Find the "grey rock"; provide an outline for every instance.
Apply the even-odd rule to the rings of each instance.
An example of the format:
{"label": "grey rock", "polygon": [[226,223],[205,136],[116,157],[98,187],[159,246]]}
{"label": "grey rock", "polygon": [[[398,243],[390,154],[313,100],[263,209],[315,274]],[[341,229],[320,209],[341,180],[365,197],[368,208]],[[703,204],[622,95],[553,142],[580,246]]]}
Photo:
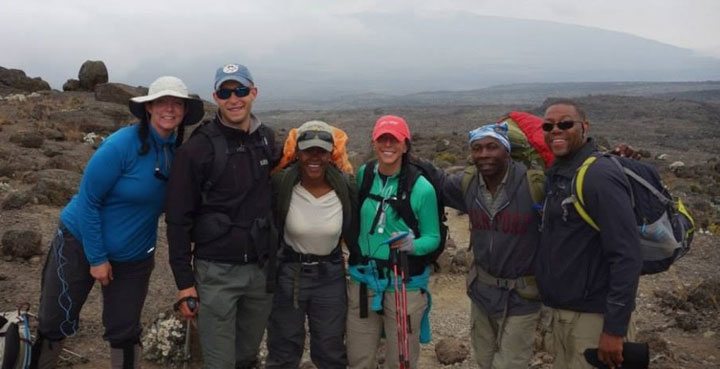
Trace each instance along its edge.
{"label": "grey rock", "polygon": [[64,132],[73,131],[80,131],[85,133],[92,132],[103,135],[114,131],[127,124],[136,120],[129,112],[127,106],[103,102],[99,102],[95,104],[81,107],[75,110],[57,111],[49,113],[48,120],[53,122],[57,128]]}
{"label": "grey rock", "polygon": [[23,207],[27,204],[31,202],[32,199],[27,192],[21,191],[15,191],[10,193],[9,193],[3,201],[2,205],[2,209],[5,210],[21,209]]}
{"label": "grey rock", "polygon": [[439,362],[445,365],[449,365],[462,362],[468,359],[470,355],[470,350],[466,342],[454,337],[440,339],[435,346],[435,352]]}
{"label": "grey rock", "polygon": [[4,255],[16,258],[28,259],[34,256],[42,254],[41,248],[42,238],[39,232],[29,230],[9,230],[3,234],[2,241],[2,251]]}
{"label": "grey rock", "polygon": [[96,85],[108,82],[108,72],[104,62],[98,61],[87,60],[82,65],[79,71],[78,76],[79,82],[82,89],[88,91],[94,91]]}
{"label": "grey rock", "polygon": [[58,155],[54,156],[47,161],[43,167],[43,169],[60,169],[74,172],[78,173],[82,173],[82,165],[69,159],[64,155]]}
{"label": "grey rock", "polygon": [[448,150],[450,146],[450,141],[447,139],[441,139],[436,142],[435,150],[436,152],[440,152]]}
{"label": "grey rock", "polygon": [[141,87],[135,87],[120,83],[102,83],[95,86],[95,100],[100,101],[114,103],[127,106],[130,98],[147,94],[147,88]]}
{"label": "grey rock", "polygon": [[65,136],[63,132],[57,129],[49,128],[42,130],[42,135],[47,139],[57,141],[61,141],[65,140]]}
{"label": "grey rock", "polygon": [[63,85],[62,87],[63,91],[81,91],[82,89],[81,84],[80,86],[80,81],[76,79],[68,79]]}
{"label": "grey rock", "polygon": [[22,93],[46,90],[50,90],[50,87],[48,83],[40,78],[31,78],[26,75],[24,71],[16,69],[7,69],[0,66],[0,95],[4,95],[16,93]]}
{"label": "grey rock", "polygon": [[36,198],[39,204],[57,206],[64,206],[76,192],[81,176],[80,174],[75,172],[61,169],[46,169],[36,173],[36,178],[29,177],[24,180],[29,181],[36,180],[30,193]]}
{"label": "grey rock", "polygon": [[10,136],[9,141],[13,143],[17,144],[22,147],[29,148],[38,148],[42,147],[44,140],[43,136],[36,132],[21,132]]}

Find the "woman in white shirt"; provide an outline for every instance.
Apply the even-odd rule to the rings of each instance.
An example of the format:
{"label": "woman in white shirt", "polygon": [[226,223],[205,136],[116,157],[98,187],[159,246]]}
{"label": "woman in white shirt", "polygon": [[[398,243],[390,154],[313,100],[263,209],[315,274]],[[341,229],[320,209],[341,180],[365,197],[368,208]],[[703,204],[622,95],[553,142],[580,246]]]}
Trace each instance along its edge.
{"label": "woman in white shirt", "polygon": [[297,129],[297,160],[287,168],[273,176],[274,215],[281,242],[277,283],[268,330],[268,354],[266,368],[298,368],[304,349],[306,316],[310,332],[310,355],[313,362],[318,368],[347,368],[347,356],[344,341],[347,304],[345,273],[341,242],[357,243],[357,196],[354,182],[332,164],[331,157],[333,146],[333,128],[325,122],[310,120]]}

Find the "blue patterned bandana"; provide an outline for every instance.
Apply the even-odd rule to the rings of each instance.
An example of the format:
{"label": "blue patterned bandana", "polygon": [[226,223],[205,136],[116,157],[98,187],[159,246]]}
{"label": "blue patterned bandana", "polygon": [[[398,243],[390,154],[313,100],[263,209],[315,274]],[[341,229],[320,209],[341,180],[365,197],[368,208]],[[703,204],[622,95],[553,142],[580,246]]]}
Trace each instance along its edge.
{"label": "blue patterned bandana", "polygon": [[511,151],[511,147],[510,142],[508,138],[508,126],[506,122],[504,122],[501,124],[492,123],[480,127],[470,131],[468,135],[469,139],[469,144],[472,144],[472,142],[485,137],[492,137],[498,140],[507,150],[509,152]]}

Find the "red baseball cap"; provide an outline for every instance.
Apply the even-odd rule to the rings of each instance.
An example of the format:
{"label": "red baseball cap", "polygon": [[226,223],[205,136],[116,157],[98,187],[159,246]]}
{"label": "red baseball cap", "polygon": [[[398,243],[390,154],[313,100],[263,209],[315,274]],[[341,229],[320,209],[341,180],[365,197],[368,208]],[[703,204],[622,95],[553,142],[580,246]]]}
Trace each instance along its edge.
{"label": "red baseball cap", "polygon": [[402,117],[390,115],[386,115],[379,118],[376,122],[372,132],[372,140],[375,141],[382,135],[388,133],[395,137],[398,141],[411,140],[411,136],[409,128],[406,122]]}

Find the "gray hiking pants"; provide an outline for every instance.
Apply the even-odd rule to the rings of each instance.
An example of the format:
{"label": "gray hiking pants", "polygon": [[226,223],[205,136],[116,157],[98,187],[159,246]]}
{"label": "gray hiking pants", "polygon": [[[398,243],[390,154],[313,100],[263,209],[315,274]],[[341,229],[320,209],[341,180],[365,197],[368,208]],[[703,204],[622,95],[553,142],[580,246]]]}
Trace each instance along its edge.
{"label": "gray hiking pants", "polygon": [[198,312],[198,327],[203,356],[203,369],[233,369],[237,366],[243,367],[256,360],[260,344],[272,305],[272,294],[266,292],[266,278],[264,270],[256,264],[236,264],[220,263],[195,259],[195,276],[200,305]]}
{"label": "gray hiking pants", "polygon": [[[95,282],[89,272],[90,266],[85,256],[81,243],[61,225],[52,242],[43,271],[40,302],[38,314],[39,325],[38,330],[41,336],[51,341],[58,341],[74,334],[79,327],[79,313]],[[113,280],[106,286],[102,287],[103,303],[102,319],[105,330],[103,337],[113,347],[119,348],[139,343],[142,330],[140,322],[142,309],[148,290],[150,276],[154,267],[154,257],[142,261],[122,262],[111,261]]]}
{"label": "gray hiking pants", "polygon": [[[347,303],[345,274],[342,262],[335,263],[327,262],[309,265],[292,262],[281,264],[278,273],[278,282],[268,329],[268,348],[267,369],[298,368],[303,354],[306,333],[305,322],[307,317],[310,334],[310,357],[317,368],[347,368],[347,356],[344,340],[346,321]],[[293,287],[297,276],[300,288]],[[298,307],[293,306],[296,300]]]}

